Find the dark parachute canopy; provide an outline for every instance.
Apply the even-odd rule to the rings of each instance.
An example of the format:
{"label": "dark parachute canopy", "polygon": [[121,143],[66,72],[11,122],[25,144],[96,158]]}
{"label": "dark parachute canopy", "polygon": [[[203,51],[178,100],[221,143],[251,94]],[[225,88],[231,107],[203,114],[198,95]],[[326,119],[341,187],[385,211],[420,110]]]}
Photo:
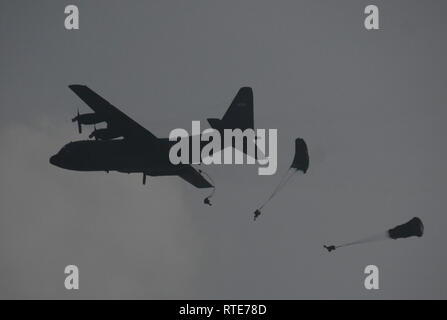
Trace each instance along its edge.
{"label": "dark parachute canopy", "polygon": [[306,173],[309,167],[309,158],[307,146],[304,140],[298,137],[295,141],[295,153],[294,158],[290,167],[291,168],[302,171],[304,173]]}
{"label": "dark parachute canopy", "polygon": [[412,237],[413,236],[422,237],[424,231],[424,227],[422,222],[420,218],[416,217],[415,217],[409,221],[405,224],[399,225],[389,230],[388,229],[388,234],[391,239],[395,239]]}
{"label": "dark parachute canopy", "polygon": [[305,174],[309,167],[309,160],[308,149],[306,144],[304,140],[298,137],[295,141],[295,152],[293,160],[288,170],[285,174],[280,181],[278,185],[273,191],[269,198],[254,212],[254,220],[256,220],[261,213],[261,211],[267,203],[281,191],[290,179],[294,176],[297,171],[301,171]]}
{"label": "dark parachute canopy", "polygon": [[415,236],[421,238],[424,232],[424,227],[422,222],[420,218],[414,217],[409,221],[403,224],[397,226],[389,230],[384,233],[377,234],[360,240],[339,245],[324,246],[329,252],[338,248],[343,247],[354,245],[358,244],[367,243],[389,239],[395,239],[407,238]]}

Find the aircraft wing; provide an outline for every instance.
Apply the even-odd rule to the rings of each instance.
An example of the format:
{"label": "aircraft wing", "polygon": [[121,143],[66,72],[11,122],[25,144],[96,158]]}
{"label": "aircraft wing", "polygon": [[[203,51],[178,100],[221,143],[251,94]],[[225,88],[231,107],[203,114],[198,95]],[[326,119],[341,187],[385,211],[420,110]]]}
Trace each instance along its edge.
{"label": "aircraft wing", "polygon": [[199,172],[192,167],[192,166],[188,165],[177,174],[183,179],[191,184],[197,188],[210,188],[215,187],[207,181]]}
{"label": "aircraft wing", "polygon": [[108,127],[120,132],[124,138],[142,138],[154,141],[158,138],[157,137],[129,117],[121,111],[88,87],[84,85],[70,85],[69,88],[109,125]]}

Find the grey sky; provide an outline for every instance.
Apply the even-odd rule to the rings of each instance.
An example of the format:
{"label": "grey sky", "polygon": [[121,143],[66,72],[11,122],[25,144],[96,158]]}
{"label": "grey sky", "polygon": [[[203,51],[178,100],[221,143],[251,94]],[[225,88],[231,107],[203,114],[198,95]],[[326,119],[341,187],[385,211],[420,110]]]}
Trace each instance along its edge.
{"label": "grey sky", "polygon": [[[363,28],[364,9],[371,1],[127,1],[0,1],[0,150],[0,298],[345,298],[446,298],[445,201],[445,165],[446,69],[446,1],[374,1],[380,8],[381,31],[368,32]],[[68,172],[49,165],[48,158],[68,141],[81,139],[70,120],[77,110],[89,110],[66,86],[73,83],[86,84],[159,137],[167,137],[171,129],[181,127],[190,130],[191,121],[222,116],[240,86],[254,87],[255,125],[260,128],[277,128],[279,140],[278,175],[258,177],[256,167],[216,166],[207,168],[217,185],[213,208],[202,205],[205,194],[177,178],[152,178],[142,187],[140,175]],[[352,240],[401,224],[418,215],[425,224],[426,235],[420,239],[389,241],[346,248],[329,255],[321,246],[325,243]],[[303,137],[309,145],[311,161],[308,175],[298,175],[265,209],[256,224],[252,220],[252,211],[268,196],[291,161],[294,138]],[[380,290],[373,292],[363,289],[363,268],[370,263],[380,268]],[[64,266],[75,263],[80,269],[80,291],[71,293],[64,289]],[[77,3],[80,11],[80,31],[64,30],[64,6]]]}

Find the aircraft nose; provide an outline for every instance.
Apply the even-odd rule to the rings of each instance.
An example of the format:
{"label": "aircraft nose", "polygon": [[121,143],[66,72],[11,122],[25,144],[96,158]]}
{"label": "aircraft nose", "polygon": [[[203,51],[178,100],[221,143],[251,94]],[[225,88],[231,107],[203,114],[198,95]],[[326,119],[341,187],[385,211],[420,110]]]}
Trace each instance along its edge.
{"label": "aircraft nose", "polygon": [[49,160],[50,164],[57,166],[57,160],[56,155],[52,155],[54,156],[51,156]]}

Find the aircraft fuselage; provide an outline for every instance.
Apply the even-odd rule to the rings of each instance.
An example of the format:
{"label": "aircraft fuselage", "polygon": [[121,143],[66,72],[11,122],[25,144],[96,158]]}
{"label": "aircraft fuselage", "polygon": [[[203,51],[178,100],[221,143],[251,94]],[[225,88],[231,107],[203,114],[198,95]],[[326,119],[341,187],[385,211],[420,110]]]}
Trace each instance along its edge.
{"label": "aircraft fuselage", "polygon": [[116,140],[91,140],[71,142],[66,145],[55,155],[50,158],[50,163],[54,165],[65,169],[79,171],[115,171],[127,173],[143,172],[143,173],[154,176],[163,175],[171,175],[182,168],[183,165],[173,165],[169,160],[169,144],[161,142],[155,146],[145,147],[140,144],[137,145],[122,139]]}

